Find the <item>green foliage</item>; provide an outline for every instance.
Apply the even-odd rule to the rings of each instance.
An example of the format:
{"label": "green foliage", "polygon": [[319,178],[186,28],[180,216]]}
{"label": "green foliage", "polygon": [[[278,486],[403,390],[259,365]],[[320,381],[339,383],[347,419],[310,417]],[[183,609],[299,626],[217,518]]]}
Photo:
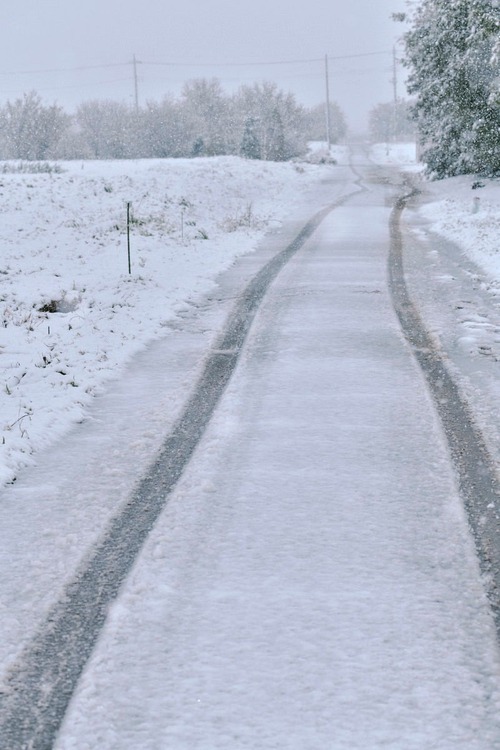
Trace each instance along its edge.
{"label": "green foliage", "polygon": [[411,29],[405,36],[406,53],[405,62],[410,70],[408,89],[415,97],[414,114],[423,148],[423,156],[429,171],[438,178],[467,173],[500,174],[500,98],[498,94],[499,65],[496,51],[500,29],[500,10],[495,0],[422,0],[413,12]]}
{"label": "green foliage", "polygon": [[258,134],[257,120],[253,117],[248,117],[246,120],[241,143],[240,153],[244,158],[259,160],[261,157],[261,146]]}

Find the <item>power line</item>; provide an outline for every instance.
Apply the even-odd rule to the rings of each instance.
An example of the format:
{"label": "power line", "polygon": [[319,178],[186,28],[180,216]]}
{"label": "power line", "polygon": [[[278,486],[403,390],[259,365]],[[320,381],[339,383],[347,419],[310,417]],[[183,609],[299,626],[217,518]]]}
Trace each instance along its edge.
{"label": "power line", "polygon": [[[195,63],[163,62],[143,61],[143,64],[154,66],[179,67],[246,67],[263,66],[282,65],[303,64],[324,62],[324,57],[319,58],[315,58],[288,60],[272,61],[241,62],[219,63],[209,63],[205,62]],[[386,51],[371,52],[337,56],[328,55],[328,60],[340,60],[367,57],[382,55],[392,55],[392,50],[384,50]]]}
{"label": "power line", "polygon": [[[303,64],[324,62],[324,57],[306,59],[242,62],[211,63],[205,62],[194,63],[174,62],[136,61],[137,64],[141,64],[153,66],[180,67],[194,67],[198,68],[203,67],[246,67]],[[85,66],[9,71],[0,71],[0,75],[4,76],[17,75],[27,75],[68,72],[76,72],[129,66],[131,62],[123,62],[121,63],[113,63]],[[355,54],[328,56],[329,60],[339,60],[350,59],[383,55],[392,55],[392,50],[383,50],[385,51],[368,52]]]}
{"label": "power line", "polygon": [[124,67],[130,65],[130,63],[112,63],[110,64],[105,64],[89,66],[81,66],[69,68],[38,69],[15,71],[0,71],[0,75],[27,75],[51,73],[72,72],[101,69],[119,67]]}
{"label": "power line", "polygon": [[[24,76],[29,75],[33,76],[47,74],[75,73],[87,71],[93,71],[132,67],[132,76],[134,91],[135,111],[139,110],[139,83],[144,80],[138,76],[138,65],[160,68],[169,68],[173,72],[167,75],[169,79],[174,75],[173,69],[179,71],[175,77],[185,78],[186,74],[180,72],[183,68],[193,70],[216,68],[233,69],[237,79],[230,79],[224,74],[224,81],[232,80],[241,82],[241,76],[250,75],[250,70],[259,67],[314,65],[317,72],[313,73],[310,67],[309,73],[301,72],[291,68],[284,75],[285,79],[295,78],[318,78],[322,75],[321,70],[324,65],[328,71],[328,62],[345,61],[380,56],[391,57],[391,64],[395,65],[395,49],[354,53],[343,55],[326,55],[316,58],[309,58],[244,62],[227,62],[223,63],[164,61],[145,61],[137,59],[135,53],[128,62],[113,63],[33,70],[5,71],[0,71],[0,76],[6,77],[20,75]],[[120,78],[113,81],[96,81],[92,84],[68,85],[49,86],[49,81],[41,88],[37,86],[38,91],[60,91],[84,87],[102,86],[129,81],[129,78]],[[368,73],[367,69],[345,69],[344,65],[335,66],[336,75],[362,75]],[[2,90],[1,95],[8,95],[13,92]],[[243,67],[247,69],[247,74],[242,72]],[[162,73],[161,80],[165,77]],[[15,84],[11,81],[10,86]]]}
{"label": "power line", "polygon": [[[52,92],[89,89],[104,86],[109,86],[118,83],[130,83],[130,77],[126,77],[104,80],[90,83],[66,85],[46,86],[37,87],[37,93],[46,92]],[[15,95],[19,94],[19,89],[2,89],[0,91],[1,95]]]}

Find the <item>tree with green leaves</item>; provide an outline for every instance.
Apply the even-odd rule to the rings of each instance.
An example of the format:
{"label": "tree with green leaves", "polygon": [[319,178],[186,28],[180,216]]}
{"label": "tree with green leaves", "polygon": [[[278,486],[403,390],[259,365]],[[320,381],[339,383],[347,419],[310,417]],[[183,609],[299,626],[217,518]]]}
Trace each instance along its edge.
{"label": "tree with green leaves", "polygon": [[421,0],[410,15],[411,28],[405,35],[405,64],[409,67],[408,90],[415,97],[414,114],[423,148],[422,153],[430,173],[438,177],[469,173],[500,174],[500,96],[498,92],[499,66],[496,50],[500,31],[500,9],[497,0]]}

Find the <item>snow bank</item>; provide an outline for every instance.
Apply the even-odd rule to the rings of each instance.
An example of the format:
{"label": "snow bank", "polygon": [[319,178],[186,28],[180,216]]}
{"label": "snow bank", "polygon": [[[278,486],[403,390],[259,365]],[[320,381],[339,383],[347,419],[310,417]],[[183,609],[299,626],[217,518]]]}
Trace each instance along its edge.
{"label": "snow bank", "polygon": [[349,163],[349,159],[350,151],[348,146],[335,144],[328,146],[327,141],[310,141],[308,144],[308,152],[306,158],[307,162],[318,164],[332,163],[333,164],[345,164]]}
{"label": "snow bank", "polygon": [[[166,331],[164,326],[186,307],[186,301],[207,292],[217,275],[242,254],[253,250],[262,234],[291,211],[300,193],[316,182],[326,167],[245,161],[234,156],[211,159],[63,163],[61,172],[31,174],[0,172],[1,223],[0,300],[0,369],[3,381],[0,391],[0,484],[13,480],[20,467],[30,464],[32,453],[58,439],[72,424],[84,418],[86,406],[105,381],[114,376],[137,351]],[[126,203],[131,202],[131,275],[127,270]]]}
{"label": "snow bank", "polygon": [[[418,209],[419,214],[429,222],[429,229],[440,234],[459,245],[464,252],[494,281],[500,281],[500,179],[480,179],[474,175],[467,175],[435,181],[428,180],[422,177],[421,186],[425,203]],[[394,164],[406,168],[413,166],[417,169],[422,169],[415,159],[415,144],[377,144],[371,148],[371,158],[379,164]]]}
{"label": "snow bank", "polygon": [[500,181],[492,179],[479,180],[474,176],[461,176],[440,181],[424,183],[423,187],[426,198],[431,198],[420,209],[420,214],[430,222],[430,228],[459,245],[474,262],[493,280],[500,281]]}

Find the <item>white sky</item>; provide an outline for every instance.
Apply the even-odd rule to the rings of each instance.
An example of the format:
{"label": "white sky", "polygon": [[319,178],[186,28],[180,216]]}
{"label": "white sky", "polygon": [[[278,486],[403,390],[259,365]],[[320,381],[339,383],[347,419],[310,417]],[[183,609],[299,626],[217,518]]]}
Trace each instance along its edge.
{"label": "white sky", "polygon": [[[68,0],[3,0],[0,21],[3,32],[0,50],[0,102],[15,98],[27,90],[36,89],[46,102],[56,101],[69,110],[82,101],[94,98],[111,98],[133,103],[134,97],[132,58],[134,53],[139,61],[139,100],[161,99],[165,93],[178,94],[184,80],[197,77],[218,77],[226,90],[235,89],[241,84],[273,79],[283,89],[292,91],[301,103],[311,106],[324,100],[324,55],[330,56],[331,97],[340,103],[353,127],[362,125],[372,104],[392,99],[392,49],[403,29],[391,20],[391,13],[405,9],[405,0],[287,0],[256,0],[240,3],[233,0],[185,0],[175,3],[164,0]],[[339,60],[333,58],[367,53],[383,53]],[[400,94],[403,94],[403,70],[399,68]],[[283,61],[287,64],[261,65]]]}

